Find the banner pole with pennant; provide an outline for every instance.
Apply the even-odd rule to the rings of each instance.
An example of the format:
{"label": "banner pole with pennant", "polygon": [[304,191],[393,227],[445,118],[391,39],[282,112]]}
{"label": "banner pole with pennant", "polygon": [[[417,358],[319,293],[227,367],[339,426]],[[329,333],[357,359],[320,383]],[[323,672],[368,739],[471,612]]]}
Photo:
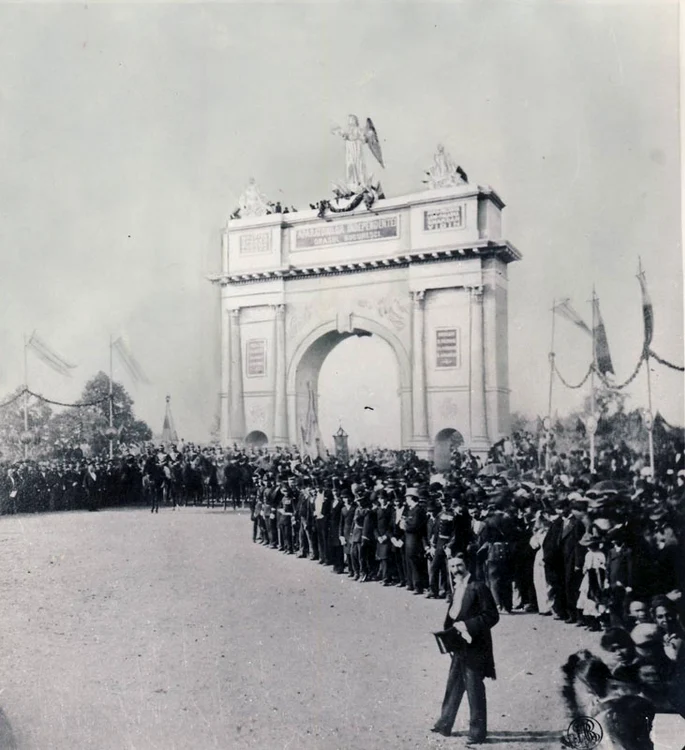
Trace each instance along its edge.
{"label": "banner pole with pennant", "polygon": [[595,472],[595,431],[597,425],[595,415],[595,392],[594,377],[597,360],[596,349],[596,317],[595,313],[596,305],[596,298],[595,289],[593,285],[592,298],[592,367],[590,377],[590,418],[588,422],[590,437],[590,472],[593,476]]}
{"label": "banner pole with pennant", "polygon": [[23,408],[24,426],[23,455],[26,461],[28,454],[28,400],[29,396],[28,389],[28,341],[25,333],[24,336],[24,390],[25,388]]}
{"label": "banner pole with pennant", "polygon": [[655,475],[655,466],[653,432],[653,428],[654,424],[652,406],[651,378],[650,363],[650,346],[653,333],[653,310],[646,286],[646,278],[642,266],[640,257],[639,256],[638,279],[641,285],[644,326],[644,349],[643,356],[645,360],[647,375],[648,408],[647,423],[648,439],[650,462],[650,468],[652,479]]}
{"label": "banner pole with pennant", "polygon": [[113,458],[113,442],[112,435],[114,427],[113,424],[113,338],[110,333],[109,360],[110,369],[109,376],[109,430],[110,434],[109,439],[109,457],[111,461]]}
{"label": "banner pole with pennant", "polygon": [[552,404],[555,358],[554,344],[555,336],[556,304],[556,300],[553,300],[552,314],[551,343],[549,357],[550,368],[548,402],[548,410],[547,414],[548,420],[548,427],[546,439],[546,459],[545,464],[546,471],[550,471],[551,453],[550,441],[551,435],[551,431]]}

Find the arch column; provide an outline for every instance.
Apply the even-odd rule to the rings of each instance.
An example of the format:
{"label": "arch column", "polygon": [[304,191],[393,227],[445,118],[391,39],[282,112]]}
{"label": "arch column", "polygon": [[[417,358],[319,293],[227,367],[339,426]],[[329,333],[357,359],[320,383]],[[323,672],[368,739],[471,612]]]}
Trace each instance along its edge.
{"label": "arch column", "polygon": [[412,441],[418,449],[426,448],[429,443],[426,397],[425,350],[425,291],[412,292],[412,423],[413,427]]}
{"label": "arch column", "polygon": [[230,372],[228,388],[229,398],[229,415],[228,436],[227,443],[240,442],[245,438],[245,424],[243,386],[242,343],[240,317],[240,308],[236,308],[229,311],[230,367]]}
{"label": "arch column", "polygon": [[221,307],[221,371],[220,394],[220,440],[222,445],[227,445],[229,441],[230,417],[229,389],[230,373],[230,322],[229,313]]}
{"label": "arch column", "polygon": [[484,335],[483,286],[470,287],[471,327],[470,345],[471,381],[471,443],[470,448],[475,452],[488,452],[490,445],[488,437],[486,403],[485,380]]}
{"label": "arch column", "polygon": [[275,365],[274,388],[273,445],[288,445],[288,425],[286,391],[286,357],[285,304],[275,305],[275,331],[274,340],[275,344],[274,361]]}

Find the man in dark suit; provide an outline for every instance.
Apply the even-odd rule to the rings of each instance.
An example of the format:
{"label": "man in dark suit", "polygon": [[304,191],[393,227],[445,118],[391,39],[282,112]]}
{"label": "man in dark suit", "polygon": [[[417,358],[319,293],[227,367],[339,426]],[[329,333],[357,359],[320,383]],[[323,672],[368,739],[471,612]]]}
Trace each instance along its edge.
{"label": "man in dark suit", "polygon": [[449,560],[449,571],[453,578],[452,593],[444,626],[445,631],[454,630],[458,634],[450,651],[452,658],[440,717],[431,731],[450,736],[464,692],[467,693],[470,716],[468,746],[484,743],[487,735],[487,716],[484,678],[496,679],[491,630],[499,620],[498,610],[490,590],[483,582],[471,581],[464,556],[459,554]]}
{"label": "man in dark suit", "polygon": [[426,532],[426,511],[424,506],[420,503],[418,489],[409,487],[406,491],[405,497],[408,508],[408,512],[403,522],[405,534],[405,550],[407,566],[408,589],[418,595],[423,594],[425,584],[423,572],[425,554],[423,542]]}

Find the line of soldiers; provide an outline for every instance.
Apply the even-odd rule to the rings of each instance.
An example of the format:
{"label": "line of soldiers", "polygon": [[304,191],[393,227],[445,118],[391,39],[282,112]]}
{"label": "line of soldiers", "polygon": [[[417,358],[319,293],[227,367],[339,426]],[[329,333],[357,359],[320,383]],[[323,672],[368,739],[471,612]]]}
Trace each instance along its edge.
{"label": "line of soldiers", "polygon": [[294,461],[277,471],[257,470],[251,507],[252,541],[304,558],[309,558],[360,581],[380,581],[384,586],[397,585],[434,599],[448,594],[447,558],[465,552],[473,578],[486,581],[502,614],[516,609],[548,615],[592,630],[622,624],[631,601],[665,594],[684,607],[685,559],[682,542],[685,531],[685,470],[670,487],[637,478],[633,486],[607,482],[591,487],[580,477],[555,477],[551,486],[497,476],[487,477],[456,469],[440,482],[430,482],[425,466],[405,464],[401,471],[385,469],[367,457],[351,469],[334,462],[309,468]]}
{"label": "line of soldiers", "polygon": [[465,552],[474,536],[465,501],[457,496],[445,496],[441,485],[434,486],[431,491],[433,498],[429,504],[429,492],[414,487],[402,488],[395,479],[376,482],[368,480],[346,487],[343,482],[330,478],[317,479],[283,472],[276,478],[268,474],[257,479],[256,495],[252,504],[253,540],[284,552],[310,558],[361,581],[378,580],[387,586],[400,585],[420,595],[427,590],[432,598],[445,597],[448,588],[447,559],[458,552]]}

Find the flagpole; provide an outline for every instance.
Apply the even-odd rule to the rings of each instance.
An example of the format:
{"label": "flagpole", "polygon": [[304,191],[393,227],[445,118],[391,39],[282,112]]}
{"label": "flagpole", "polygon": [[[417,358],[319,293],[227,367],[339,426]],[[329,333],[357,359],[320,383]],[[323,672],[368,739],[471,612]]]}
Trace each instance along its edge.
{"label": "flagpole", "polygon": [[109,457],[111,461],[113,458],[113,440],[111,436],[111,433],[113,429],[113,353],[112,346],[113,348],[112,336],[110,333],[109,356],[109,426],[110,430],[109,447]]}
{"label": "flagpole", "polygon": [[590,419],[590,472],[593,476],[595,472],[595,433],[596,429],[595,412],[595,390],[594,379],[596,363],[596,336],[595,331],[596,321],[595,317],[596,298],[595,289],[593,284],[592,301],[592,367],[590,375],[591,400],[590,405],[591,414]]}
{"label": "flagpole", "polygon": [[[23,410],[24,414],[24,432],[28,438],[28,362],[27,349],[28,345],[26,335],[24,333],[24,406]],[[28,442],[23,442],[23,454],[25,461],[28,454]]]}
{"label": "flagpole", "polygon": [[[648,439],[650,463],[650,468],[652,479],[655,477],[655,467],[654,450],[653,433],[654,421],[652,409],[651,374],[649,346],[645,347],[644,355],[647,373],[648,409]],[[641,258],[639,255],[639,275],[643,274],[641,262]]]}
{"label": "flagpole", "polygon": [[548,424],[546,444],[546,456],[545,465],[546,471],[550,471],[550,463],[551,459],[550,450],[551,422],[553,386],[555,358],[554,345],[555,336],[556,300],[553,298],[551,337],[551,343],[549,356],[550,368],[548,404],[548,410],[547,414],[548,420]]}

